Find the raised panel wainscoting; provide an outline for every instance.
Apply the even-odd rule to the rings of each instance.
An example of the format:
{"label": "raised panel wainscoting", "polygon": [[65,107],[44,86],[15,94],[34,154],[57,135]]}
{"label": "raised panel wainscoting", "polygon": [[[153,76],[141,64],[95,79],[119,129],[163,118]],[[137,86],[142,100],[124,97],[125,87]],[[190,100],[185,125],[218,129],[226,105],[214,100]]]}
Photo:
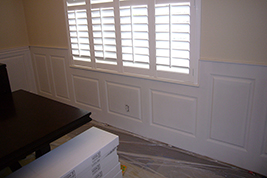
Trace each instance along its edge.
{"label": "raised panel wainscoting", "polygon": [[91,111],[93,119],[150,138],[202,155],[241,167],[267,176],[267,66],[221,62],[209,60],[199,60],[199,85],[195,86],[121,75],[114,73],[95,71],[71,64],[68,50],[55,48],[31,47],[33,65],[37,82],[37,93]]}
{"label": "raised panel wainscoting", "polygon": [[12,91],[22,89],[34,92],[36,92],[36,86],[35,82],[33,69],[31,60],[29,47],[17,47],[19,48],[14,48],[10,49],[0,50],[0,63],[2,63],[6,64],[7,68],[8,75]]}

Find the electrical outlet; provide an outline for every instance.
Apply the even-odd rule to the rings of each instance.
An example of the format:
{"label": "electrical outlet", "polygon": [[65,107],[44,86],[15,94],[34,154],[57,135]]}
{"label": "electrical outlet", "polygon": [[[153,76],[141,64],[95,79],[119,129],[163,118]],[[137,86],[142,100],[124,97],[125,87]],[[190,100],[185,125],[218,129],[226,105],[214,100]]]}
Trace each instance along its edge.
{"label": "electrical outlet", "polygon": [[130,106],[126,104],[125,105],[125,110],[126,112],[130,112]]}

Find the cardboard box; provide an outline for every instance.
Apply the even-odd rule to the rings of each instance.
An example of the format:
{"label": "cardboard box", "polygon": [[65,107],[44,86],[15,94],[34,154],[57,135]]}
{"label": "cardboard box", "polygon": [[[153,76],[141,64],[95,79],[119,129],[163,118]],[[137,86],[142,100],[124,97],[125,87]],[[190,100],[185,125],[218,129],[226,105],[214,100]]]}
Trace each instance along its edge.
{"label": "cardboard box", "polygon": [[8,176],[8,178],[13,178],[17,177],[22,178],[31,178],[36,177],[45,178],[49,177],[58,178],[74,178],[82,176],[86,172],[92,172],[86,177],[92,177],[96,175],[101,171],[105,171],[102,173],[108,173],[113,167],[117,165],[118,161],[117,152],[116,150],[119,143],[119,139],[118,136],[94,127],[93,127],[60,146],[25,166]]}

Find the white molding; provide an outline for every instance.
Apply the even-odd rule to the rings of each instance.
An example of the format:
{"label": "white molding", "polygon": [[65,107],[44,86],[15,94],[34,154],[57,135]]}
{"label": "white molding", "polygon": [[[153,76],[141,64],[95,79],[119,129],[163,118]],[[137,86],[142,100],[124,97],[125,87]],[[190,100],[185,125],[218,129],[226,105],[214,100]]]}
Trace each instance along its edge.
{"label": "white molding", "polygon": [[28,47],[33,48],[49,49],[62,50],[69,50],[69,48],[67,47],[59,47],[45,46],[41,46],[33,45]]}
{"label": "white molding", "polygon": [[260,66],[267,67],[267,61],[265,62],[254,61],[250,61],[234,60],[223,59],[207,58],[200,58],[200,61],[213,62],[225,63],[230,64],[236,64],[243,65],[241,64],[245,65]]}
{"label": "white molding", "polygon": [[9,56],[12,56],[20,54],[27,52],[31,52],[29,50],[29,46],[25,46],[23,47],[19,47],[7,49],[0,50],[0,59],[5,58]]}

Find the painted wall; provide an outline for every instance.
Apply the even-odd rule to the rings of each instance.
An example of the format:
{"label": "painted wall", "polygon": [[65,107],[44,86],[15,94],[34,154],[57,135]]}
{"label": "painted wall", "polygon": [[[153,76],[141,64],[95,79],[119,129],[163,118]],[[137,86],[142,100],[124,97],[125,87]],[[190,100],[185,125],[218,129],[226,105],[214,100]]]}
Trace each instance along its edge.
{"label": "painted wall", "polygon": [[[237,62],[259,64],[267,65],[267,52],[266,48],[267,44],[267,1],[263,0],[226,0],[202,0],[201,45],[201,59],[211,60],[230,61]],[[29,35],[29,41],[30,45],[37,46],[68,47],[67,36],[63,4],[63,0],[49,0],[45,1],[37,0],[23,0]]]}
{"label": "painted wall", "polygon": [[235,0],[202,0],[202,13],[201,54],[201,58],[207,59],[231,61],[267,65],[267,49],[266,51],[267,43],[267,1],[263,0],[241,0],[243,1]]}
{"label": "painted wall", "polygon": [[[220,0],[202,0],[201,45],[201,58],[207,60],[231,61],[236,62],[267,65],[267,50],[265,49],[267,45],[267,1],[263,0],[245,0],[241,1],[235,0],[228,1]],[[22,46],[35,46],[58,47],[67,48],[68,44],[63,0],[0,0],[0,49],[4,49]]]}
{"label": "painted wall", "polygon": [[54,47],[58,47],[67,48],[68,44],[66,26],[65,20],[64,5],[63,0],[23,0],[25,15],[27,23],[27,27],[29,36],[29,42],[30,46],[39,46]]}
{"label": "painted wall", "polygon": [[27,46],[29,45],[28,37],[24,12],[22,0],[1,0],[0,3],[0,49],[7,49],[16,47]]}

